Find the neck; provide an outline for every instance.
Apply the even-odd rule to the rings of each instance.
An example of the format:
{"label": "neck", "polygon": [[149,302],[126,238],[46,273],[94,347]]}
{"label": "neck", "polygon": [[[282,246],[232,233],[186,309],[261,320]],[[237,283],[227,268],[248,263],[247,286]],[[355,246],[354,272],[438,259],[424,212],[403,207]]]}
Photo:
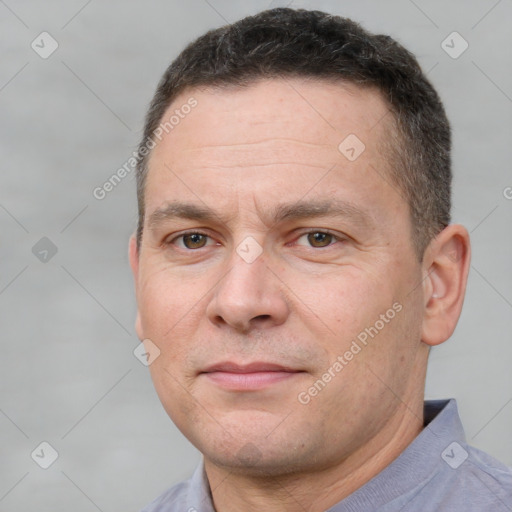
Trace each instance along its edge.
{"label": "neck", "polygon": [[396,412],[381,431],[338,464],[315,472],[288,474],[270,478],[236,473],[231,469],[218,467],[205,458],[205,469],[209,481],[216,512],[232,512],[243,510],[248,512],[264,510],[270,512],[322,512],[339,502],[369,481],[399,456],[421,431],[423,427],[423,388],[420,393],[403,398]]}

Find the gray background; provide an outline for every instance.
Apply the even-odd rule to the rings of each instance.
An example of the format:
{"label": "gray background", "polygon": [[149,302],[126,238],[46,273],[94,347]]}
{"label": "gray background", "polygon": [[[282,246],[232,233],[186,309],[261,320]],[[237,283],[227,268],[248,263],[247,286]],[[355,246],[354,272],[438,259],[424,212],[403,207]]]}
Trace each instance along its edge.
{"label": "gray background", "polygon": [[[0,311],[2,331],[0,386],[0,511],[135,511],[191,472],[200,457],[167,418],[153,389],[147,369],[132,354],[138,343],[133,328],[135,305],[126,247],[136,220],[135,187],[132,173],[100,202],[91,193],[127,161],[140,138],[144,113],[161,73],[185,44],[206,30],[260,10],[289,2],[209,0],[136,2],[85,0],[43,2],[0,0],[0,133],[1,137],[0,240]],[[511,249],[512,201],[504,196],[511,185],[512,72],[511,0],[450,1],[294,1],[290,6],[316,8],[354,18],[370,30],[391,34],[415,53],[444,100],[454,131],[454,220],[468,226],[473,240],[473,261],[464,311],[452,340],[432,351],[427,386],[428,398],[457,397],[469,442],[512,465],[512,338],[512,294]],[[48,31],[60,46],[48,59],[42,59],[30,45],[42,31]],[[459,58],[453,60],[440,45],[451,32],[458,31],[470,46]],[[49,442],[60,455],[45,471],[30,456],[43,440]],[[45,262],[36,257],[31,248],[43,237],[48,237],[59,251]]]}

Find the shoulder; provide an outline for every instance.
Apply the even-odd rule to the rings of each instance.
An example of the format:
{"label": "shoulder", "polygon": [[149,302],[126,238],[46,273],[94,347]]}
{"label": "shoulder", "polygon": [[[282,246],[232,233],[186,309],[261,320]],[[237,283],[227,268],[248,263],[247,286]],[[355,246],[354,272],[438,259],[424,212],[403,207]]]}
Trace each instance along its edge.
{"label": "shoulder", "polygon": [[189,487],[189,482],[188,480],[171,487],[159,496],[143,509],[140,512],[172,512],[176,511],[185,512],[189,512],[186,507],[186,503]]}
{"label": "shoulder", "polygon": [[214,512],[213,506],[211,502],[211,496],[202,461],[201,461],[194,472],[190,479],[186,480],[175,485],[164,492],[143,509],[141,512]]}
{"label": "shoulder", "polygon": [[[471,446],[467,446],[468,454],[467,464],[465,466],[466,478],[469,484],[474,484],[475,488],[479,488],[482,495],[486,495],[492,502],[496,501],[507,505],[507,509],[512,503],[512,468],[505,465],[488,454]],[[468,491],[471,491],[468,485]]]}
{"label": "shoulder", "polygon": [[[466,444],[458,443],[448,451],[445,451],[442,457],[446,463],[442,471],[438,473],[431,483],[430,487],[436,506],[435,510],[474,512],[505,512],[509,510],[512,503],[512,469],[506,466],[488,454]],[[434,497],[437,493],[437,499]]]}

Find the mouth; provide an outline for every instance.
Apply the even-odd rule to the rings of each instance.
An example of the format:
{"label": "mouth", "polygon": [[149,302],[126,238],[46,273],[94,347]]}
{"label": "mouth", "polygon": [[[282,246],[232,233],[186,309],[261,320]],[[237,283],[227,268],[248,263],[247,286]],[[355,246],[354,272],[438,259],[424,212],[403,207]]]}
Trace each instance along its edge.
{"label": "mouth", "polygon": [[211,366],[199,373],[213,383],[225,389],[233,391],[250,391],[263,389],[276,384],[284,382],[296,377],[306,372],[273,363],[261,362],[256,362],[245,365],[241,365],[231,362],[223,362]]}

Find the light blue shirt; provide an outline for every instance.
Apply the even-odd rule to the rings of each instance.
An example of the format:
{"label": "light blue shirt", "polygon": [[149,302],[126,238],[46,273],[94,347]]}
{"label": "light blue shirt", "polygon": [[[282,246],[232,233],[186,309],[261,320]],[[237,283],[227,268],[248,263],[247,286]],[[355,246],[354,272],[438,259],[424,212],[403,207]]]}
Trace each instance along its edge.
{"label": "light blue shirt", "polygon": [[[456,400],[425,401],[425,427],[412,443],[388,466],[364,485],[331,508],[327,512],[476,512],[512,512],[512,470],[490,456],[466,444],[463,428],[458,414]],[[145,508],[141,512],[215,512],[207,479],[202,462],[193,474],[192,478],[169,489]]]}

